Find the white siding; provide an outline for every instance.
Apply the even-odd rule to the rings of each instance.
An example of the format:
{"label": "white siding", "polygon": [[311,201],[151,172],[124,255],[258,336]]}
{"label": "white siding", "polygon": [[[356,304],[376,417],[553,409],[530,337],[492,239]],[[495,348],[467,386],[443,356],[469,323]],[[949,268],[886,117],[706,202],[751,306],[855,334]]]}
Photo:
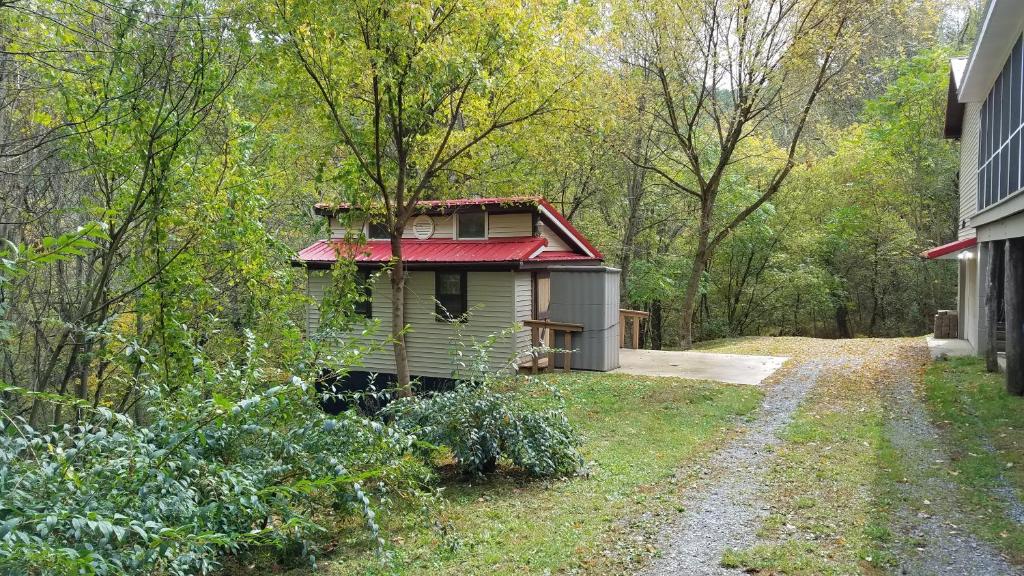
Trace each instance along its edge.
{"label": "white siding", "polygon": [[340,219],[336,217],[330,217],[329,222],[331,233],[331,239],[342,239],[347,236],[352,237],[364,232],[366,220],[362,218]]}
{"label": "white siding", "polygon": [[489,215],[488,232],[488,237],[520,237],[533,235],[533,220],[532,213],[517,213],[493,214]]}
{"label": "white siding", "polygon": [[[533,293],[532,274],[528,272],[515,272],[515,319],[518,324],[533,318]],[[531,347],[531,329],[524,327],[516,332],[516,342],[517,356],[523,360]]]}
{"label": "white siding", "polygon": [[978,166],[978,148],[980,124],[980,111],[981,103],[966,103],[961,136],[959,193],[960,205],[959,209],[958,234],[960,239],[972,236],[976,233],[969,223],[966,227],[961,226],[964,220],[969,220],[977,212]]}
{"label": "white siding", "polygon": [[[365,232],[366,218],[353,218],[347,223],[335,217],[330,217],[331,239],[340,239],[345,238],[346,234],[355,235]],[[434,232],[431,238],[444,239],[453,239],[454,225],[454,216],[448,215],[446,216],[431,216],[434,224]],[[412,220],[403,232],[403,238],[415,238],[412,226]]]}
{"label": "white siding", "polygon": [[548,240],[548,245],[543,249],[546,251],[569,251],[573,249],[559,236],[543,222],[538,222],[538,228],[541,236],[542,236]]}
{"label": "white siding", "polygon": [[[451,377],[452,367],[449,354],[457,331],[452,325],[434,319],[434,271],[409,271],[406,290],[406,319],[410,328],[406,335],[411,373],[418,376]],[[467,276],[468,303],[473,315],[462,327],[463,341],[470,347],[473,337],[480,341],[491,335],[513,326],[517,319],[517,272],[471,272]],[[373,288],[372,312],[374,318],[381,322],[375,334],[368,337],[368,342],[384,343],[390,332],[391,291],[389,279],[383,275],[378,277]],[[379,350],[365,356],[360,369],[385,373],[395,373],[392,348],[385,345]],[[516,338],[501,338],[490,354],[492,367],[497,368],[510,358],[519,339],[518,333]],[[329,272],[311,270],[309,274],[308,293],[317,303],[322,300],[324,290],[330,281]],[[318,306],[310,306],[308,314],[308,327],[311,333],[317,329],[320,317]]]}

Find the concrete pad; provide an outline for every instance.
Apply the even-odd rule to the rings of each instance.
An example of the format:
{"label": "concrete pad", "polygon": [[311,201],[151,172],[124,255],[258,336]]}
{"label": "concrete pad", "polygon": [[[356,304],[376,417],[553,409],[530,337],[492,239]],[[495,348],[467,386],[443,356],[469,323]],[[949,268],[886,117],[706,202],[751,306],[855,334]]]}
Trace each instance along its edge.
{"label": "concrete pad", "polygon": [[706,352],[620,349],[620,367],[611,372],[647,376],[675,377],[693,379],[701,379],[738,384],[759,385],[783,365],[788,357],[741,355]]}
{"label": "concrete pad", "polygon": [[933,334],[926,337],[928,347],[932,358],[936,359],[944,356],[948,357],[971,356],[976,354],[971,344],[966,340],[958,339],[936,339]]}

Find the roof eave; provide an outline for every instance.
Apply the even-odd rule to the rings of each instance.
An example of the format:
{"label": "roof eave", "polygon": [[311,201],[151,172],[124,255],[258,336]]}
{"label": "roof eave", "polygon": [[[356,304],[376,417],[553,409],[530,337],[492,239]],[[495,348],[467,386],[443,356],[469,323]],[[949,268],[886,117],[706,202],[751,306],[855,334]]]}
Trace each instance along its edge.
{"label": "roof eave", "polygon": [[1001,71],[1006,59],[1021,33],[1021,26],[1024,21],[1024,3],[1019,0],[990,0],[982,21],[979,33],[966,65],[962,82],[958,90],[958,100],[962,103],[983,101],[988,95],[990,88]]}

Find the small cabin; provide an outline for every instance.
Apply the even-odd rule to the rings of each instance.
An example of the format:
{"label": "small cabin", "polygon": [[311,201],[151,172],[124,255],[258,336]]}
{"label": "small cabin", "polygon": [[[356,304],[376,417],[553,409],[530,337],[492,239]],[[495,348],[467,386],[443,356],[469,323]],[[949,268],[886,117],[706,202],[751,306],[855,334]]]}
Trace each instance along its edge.
{"label": "small cabin", "polygon": [[[489,356],[492,370],[514,365],[527,370],[566,368],[607,371],[618,367],[619,335],[619,271],[603,266],[603,255],[545,199],[530,197],[422,201],[403,234],[402,249],[406,270],[406,341],[411,375],[423,378],[451,378],[455,370],[450,355],[457,337],[481,340],[504,331],[515,330],[496,342]],[[308,309],[307,331],[313,334],[318,328],[323,297],[332,280],[330,269],[342,258],[351,259],[370,281],[366,287],[370,297],[358,312],[381,322],[372,339],[385,343],[391,331],[391,286],[386,274],[373,274],[391,261],[391,245],[386,233],[368,214],[353,206],[317,204],[316,213],[330,220],[330,237],[301,250],[293,263],[308,269],[307,291],[313,302]],[[362,366],[351,369],[381,374],[396,373],[391,346],[382,346],[361,358]],[[539,358],[531,352],[540,343],[561,352]]]}

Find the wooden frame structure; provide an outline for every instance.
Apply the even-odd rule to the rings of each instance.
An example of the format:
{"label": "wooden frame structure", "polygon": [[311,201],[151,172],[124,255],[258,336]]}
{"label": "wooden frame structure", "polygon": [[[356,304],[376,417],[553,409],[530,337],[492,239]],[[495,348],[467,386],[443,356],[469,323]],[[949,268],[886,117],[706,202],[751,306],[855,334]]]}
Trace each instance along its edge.
{"label": "wooden frame structure", "polygon": [[626,320],[629,319],[632,325],[632,349],[640,349],[640,320],[649,318],[650,313],[645,311],[637,310],[620,309],[619,314],[620,348],[626,348],[626,336],[625,332]]}
{"label": "wooden frame structure", "polygon": [[[531,343],[534,348],[540,346],[540,330],[548,329],[546,347],[555,348],[555,331],[563,332],[564,349],[563,353],[563,371],[567,372],[571,371],[572,333],[581,332],[585,329],[583,325],[535,319],[523,321],[523,324],[531,329]],[[532,353],[531,373],[537,373],[541,367],[537,353]],[[547,355],[545,367],[554,370],[554,352],[550,351]]]}

